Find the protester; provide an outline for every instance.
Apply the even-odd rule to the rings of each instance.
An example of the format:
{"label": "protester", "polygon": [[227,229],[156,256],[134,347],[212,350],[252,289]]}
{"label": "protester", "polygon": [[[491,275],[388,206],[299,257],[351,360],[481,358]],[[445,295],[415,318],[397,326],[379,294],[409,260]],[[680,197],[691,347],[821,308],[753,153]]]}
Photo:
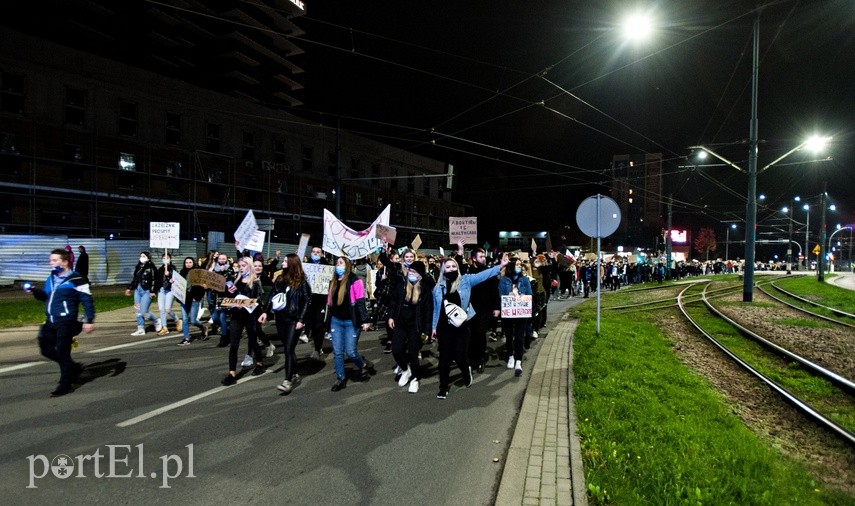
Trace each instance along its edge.
{"label": "protester", "polygon": [[[253,259],[253,269],[257,278],[260,280],[262,287],[262,294],[259,301],[263,308],[267,306],[268,298],[273,286],[272,278],[265,266],[263,256],[258,252]],[[273,357],[275,353],[275,347],[267,336],[261,323],[257,323],[256,327],[256,331],[261,348],[267,358]]]}
{"label": "protester", "polygon": [[[321,361],[323,353],[323,343],[325,332],[325,314],[327,302],[327,294],[319,293],[313,293],[307,319],[305,323],[305,330],[313,342],[313,350],[310,355],[310,359]],[[322,249],[317,246],[312,247],[310,256],[307,263],[322,265],[330,265],[325,257]]]}
{"label": "protester", "polygon": [[[228,360],[229,364],[229,371],[221,383],[226,386],[234,385],[237,380],[236,376],[237,356],[244,329],[247,333],[250,351],[255,360],[255,366],[251,375],[261,375],[264,371],[263,356],[257,341],[256,330],[256,323],[263,309],[257,302],[254,307],[230,307],[229,312],[229,331],[230,343]],[[227,283],[227,292],[234,298],[245,298],[258,300],[262,292],[261,282],[256,277],[252,267],[252,260],[249,256],[238,259],[238,273],[236,281]]]}
{"label": "protester", "polygon": [[137,326],[137,330],[130,335],[135,336],[140,336],[145,335],[145,324],[147,318],[154,323],[156,333],[161,331],[161,321],[158,319],[149,311],[151,300],[155,295],[155,286],[156,270],[154,265],[151,260],[151,253],[147,251],[140,252],[138,263],[135,268],[132,280],[125,292],[126,297],[133,294],[136,320]]}
{"label": "protester", "polygon": [[296,353],[297,335],[304,326],[310,303],[312,293],[299,258],[296,254],[288,254],[282,266],[282,273],[276,279],[274,283],[264,311],[259,317],[258,322],[263,325],[267,320],[269,315],[274,315],[279,339],[283,342],[285,365],[284,369],[285,377],[277,389],[288,395],[300,381],[300,377],[296,372]]}
{"label": "protester", "polygon": [[432,290],[435,284],[428,274],[424,262],[416,261],[411,264],[405,284],[397,283],[391,293],[387,325],[393,330],[392,353],[397,365],[397,373],[398,386],[405,387],[409,381],[408,392],[417,393],[420,385],[421,373],[419,354],[422,343],[421,336],[430,333],[433,313],[433,301]]}
{"label": "protester", "polygon": [[[50,255],[49,260],[52,271],[45,281],[44,288],[25,287],[27,292],[32,294],[36,299],[45,303],[46,322],[40,327],[38,339],[41,355],[58,363],[60,368],[60,379],[57,388],[49,394],[51,398],[66,395],[72,391],[72,385],[80,375],[83,369],[82,365],[72,360],[71,353],[73,338],[81,332],[91,333],[94,329],[95,308],[91,294],[88,279],[77,272],[70,269],[69,252],[64,249],[54,249]],[[83,304],[85,320],[81,327],[78,321],[79,304]]]}
{"label": "protester", "polygon": [[327,297],[327,311],[329,315],[330,334],[333,350],[336,380],[331,390],[337,392],[346,387],[347,378],[345,374],[344,361],[345,354],[351,359],[358,369],[358,379],[363,380],[369,379],[368,365],[365,360],[358,352],[357,348],[360,329],[366,332],[370,325],[365,302],[364,284],[352,273],[352,265],[349,259],[345,257],[340,257],[336,260],[335,269],[335,274],[330,284]]}
{"label": "protester", "polygon": [[[470,337],[467,355],[470,363],[477,372],[482,373],[487,361],[487,333],[493,322],[500,314],[500,299],[498,287],[498,281],[495,276],[478,285],[473,287],[470,300],[475,313],[469,325],[470,329]],[[475,247],[470,254],[470,264],[461,267],[463,274],[477,274],[488,269],[485,249]],[[458,254],[457,261],[462,262],[465,243],[461,239],[458,243]]]}
{"label": "protester", "polygon": [[89,256],[84,245],[79,245],[78,248],[79,253],[74,270],[80,274],[88,279],[89,269]]}
{"label": "protester", "polygon": [[175,271],[175,267],[171,264],[171,255],[166,252],[162,255],[162,266],[157,269],[155,280],[155,290],[157,297],[160,321],[160,329],[157,335],[162,336],[169,334],[168,326],[168,318],[171,317],[176,323],[176,331],[182,331],[182,321],[177,318],[172,308],[174,300],[174,295],[172,292],[172,276]]}
{"label": "protester", "polygon": [[[525,342],[525,331],[528,318],[502,318],[503,333],[506,339],[506,347],[508,356],[507,367],[515,369],[515,376],[521,376]],[[499,281],[499,291],[502,296],[510,296],[533,295],[532,288],[529,280],[523,273],[522,260],[513,257],[505,268],[502,276]]]}
{"label": "protester", "polygon": [[[208,296],[208,302],[211,315],[212,333],[219,327],[221,336],[217,347],[225,347],[229,345],[229,331],[227,317],[228,313],[226,309],[220,307],[220,301],[229,295],[226,291],[220,292],[210,289]],[[236,276],[229,264],[227,255],[222,253],[215,253],[212,256],[212,261],[208,270],[217,274],[223,277],[226,283],[235,281]]]}
{"label": "protester", "polygon": [[193,257],[186,257],[183,263],[183,267],[179,274],[186,282],[185,301],[180,306],[182,314],[182,321],[183,339],[177,345],[184,346],[191,344],[190,333],[190,325],[195,326],[201,330],[203,342],[208,339],[208,328],[198,320],[198,315],[201,302],[205,294],[205,289],[200,285],[191,285],[189,279],[191,270],[199,269],[201,268],[196,266]]}
{"label": "protester", "polygon": [[[474,315],[470,303],[470,299],[472,287],[498,275],[501,268],[508,264],[508,255],[504,254],[499,265],[474,274],[460,275],[458,263],[453,259],[447,259],[442,266],[440,278],[433,292],[434,302],[432,325],[432,336],[438,339],[440,384],[437,398],[446,399],[449,393],[451,360],[454,359],[463,374],[466,387],[471,386],[473,379],[467,356],[470,331],[468,321]],[[453,311],[456,309],[445,304],[453,304],[458,306],[457,311],[464,311],[465,319],[458,327],[448,318],[449,310]]]}

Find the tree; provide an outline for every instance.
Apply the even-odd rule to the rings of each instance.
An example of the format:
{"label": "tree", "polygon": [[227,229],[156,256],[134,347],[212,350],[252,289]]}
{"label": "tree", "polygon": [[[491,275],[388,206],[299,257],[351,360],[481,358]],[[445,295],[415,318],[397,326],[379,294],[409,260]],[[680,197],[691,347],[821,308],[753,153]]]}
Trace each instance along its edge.
{"label": "tree", "polygon": [[706,260],[709,260],[709,253],[717,250],[717,244],[715,232],[712,228],[701,228],[693,242],[695,251],[705,255]]}

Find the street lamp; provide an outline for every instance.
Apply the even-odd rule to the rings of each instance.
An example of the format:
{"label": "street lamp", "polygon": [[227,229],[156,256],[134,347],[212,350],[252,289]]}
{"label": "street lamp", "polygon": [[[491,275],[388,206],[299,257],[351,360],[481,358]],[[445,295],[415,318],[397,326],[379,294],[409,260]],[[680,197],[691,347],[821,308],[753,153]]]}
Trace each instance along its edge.
{"label": "street lamp", "polygon": [[736,225],[735,223],[726,228],[726,246],[725,257],[725,261],[726,263],[729,259],[729,233],[730,229],[736,229]]}
{"label": "street lamp", "polygon": [[838,224],[836,230],[829,236],[828,243],[828,249],[830,252],[831,248],[831,242],[834,235],[843,230],[850,230],[850,236],[853,229],[853,227],[851,226],[842,226]]}
{"label": "street lamp", "polygon": [[805,267],[809,272],[809,257],[810,253],[809,240],[809,228],[810,208],[809,204],[805,203],[802,208],[806,211],[806,218],[805,241],[805,248],[804,252],[805,260]]}
{"label": "street lamp", "polygon": [[794,203],[801,200],[799,196],[795,196],[791,201],[791,205],[789,207],[784,207],[782,211],[789,214],[788,238],[787,253],[787,275],[791,274],[792,268],[792,249],[793,219],[793,213]]}

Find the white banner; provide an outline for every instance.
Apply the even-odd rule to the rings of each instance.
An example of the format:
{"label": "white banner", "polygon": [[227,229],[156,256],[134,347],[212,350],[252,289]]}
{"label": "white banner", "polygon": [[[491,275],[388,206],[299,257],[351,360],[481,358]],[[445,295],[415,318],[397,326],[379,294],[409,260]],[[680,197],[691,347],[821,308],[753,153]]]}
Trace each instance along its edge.
{"label": "white banner", "polygon": [[330,282],[332,281],[334,274],[334,266],[310,263],[303,263],[302,265],[313,294],[327,294],[329,289]]}
{"label": "white banner", "polygon": [[247,245],[241,249],[247,249],[251,251],[257,252],[261,252],[264,250],[264,246],[266,237],[266,231],[257,230],[252,236]]}
{"label": "white banner", "polygon": [[456,244],[459,240],[463,239],[465,244],[477,244],[477,217],[449,217],[449,240],[451,244]]}
{"label": "white banner", "polygon": [[166,222],[150,222],[150,248],[178,249],[180,246],[180,223]]}
{"label": "white banner", "polygon": [[324,224],[323,251],[336,256],[345,256],[353,260],[365,257],[374,252],[377,248],[382,246],[382,241],[376,237],[376,224],[389,225],[390,210],[391,206],[387,206],[370,227],[362,231],[355,231],[347,226],[328,210],[324,208]]}
{"label": "white banner", "polygon": [[185,304],[185,296],[187,287],[187,283],[186,279],[181,276],[177,271],[172,274],[172,282],[171,291],[176,299],[182,304]]}
{"label": "white banner", "polygon": [[310,236],[309,234],[303,233],[301,236],[296,253],[297,256],[302,260],[305,256]]}
{"label": "white banner", "polygon": [[256,231],[258,231],[258,226],[252,210],[249,210],[244,219],[234,234],[235,239],[238,243],[238,250],[242,250],[247,248],[247,245],[251,240]]}
{"label": "white banner", "polygon": [[523,295],[517,296],[511,295],[501,296],[501,318],[532,318],[532,295]]}

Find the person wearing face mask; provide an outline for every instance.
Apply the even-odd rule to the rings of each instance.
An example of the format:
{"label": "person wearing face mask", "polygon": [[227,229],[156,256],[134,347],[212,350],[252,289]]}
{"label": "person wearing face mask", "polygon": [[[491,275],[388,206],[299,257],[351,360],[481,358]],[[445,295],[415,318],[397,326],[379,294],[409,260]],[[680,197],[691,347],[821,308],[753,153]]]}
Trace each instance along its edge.
{"label": "person wearing face mask", "polygon": [[[272,278],[265,267],[263,256],[259,253],[254,256],[253,263],[253,270],[256,276],[260,281],[262,286],[262,295],[259,302],[262,306],[266,307],[273,284]],[[275,345],[273,345],[263,329],[262,322],[257,322],[256,329],[257,336],[262,350],[267,358],[273,357],[275,353]]]}
{"label": "person wearing face mask", "polygon": [[[404,252],[407,262],[405,267],[403,258],[394,249],[387,244],[383,237],[385,248],[379,252],[378,260],[383,266],[378,272],[375,279],[375,285],[377,289],[378,310],[382,310],[382,314],[378,314],[378,320],[381,316],[384,322],[389,319],[389,310],[391,294],[395,293],[405,286],[406,272],[409,266],[413,261],[415,256],[410,249]],[[393,329],[387,325],[385,334],[381,339],[384,353],[392,353]],[[400,373],[396,368],[396,375]]]}
{"label": "person wearing face mask", "polygon": [[[237,381],[236,374],[238,350],[244,330],[246,330],[251,355],[255,358],[255,367],[252,372],[253,377],[264,373],[263,353],[257,342],[256,329],[257,321],[263,310],[262,305],[257,303],[251,312],[245,307],[229,307],[229,331],[230,343],[228,360],[229,364],[229,372],[222,381],[222,385],[229,386],[234,385]],[[241,296],[258,301],[262,295],[262,287],[252,268],[252,260],[249,256],[238,259],[238,268],[237,279],[226,287],[230,298],[241,298]]]}
{"label": "person wearing face mask", "polygon": [[[310,355],[310,359],[321,361],[323,360],[323,345],[325,330],[325,315],[327,300],[327,294],[321,293],[313,293],[311,297],[311,303],[308,311],[308,315],[304,328],[306,332],[313,341],[313,350]],[[311,250],[310,256],[307,263],[325,265],[329,265],[329,261],[324,256],[323,250],[319,246],[314,246]]]}
{"label": "person wearing face mask", "polygon": [[[467,355],[470,363],[475,371],[482,373],[487,361],[487,334],[493,323],[500,313],[501,301],[498,289],[498,280],[495,276],[482,283],[473,287],[470,302],[476,314],[469,323],[470,331],[470,337]],[[458,253],[456,260],[461,266],[461,273],[466,274],[477,274],[488,269],[485,249],[475,247],[470,254],[470,261],[468,265],[462,264],[465,244],[462,239],[458,244]]]}
{"label": "person wearing face mask", "polygon": [[[221,337],[217,347],[225,347],[230,344],[227,317],[227,310],[219,307],[219,304],[222,299],[229,296],[228,291],[219,292],[211,290],[208,295],[208,302],[211,315],[211,321],[214,332],[219,327]],[[227,255],[222,253],[218,253],[212,257],[213,259],[208,270],[224,277],[226,283],[235,281],[236,275],[229,265]]]}
{"label": "person wearing face mask", "polygon": [[[202,333],[202,341],[208,340],[208,328],[197,319],[200,305],[205,293],[204,287],[197,285],[191,285],[188,281],[186,286],[185,301],[182,305],[181,303],[183,339],[177,345],[184,346],[191,344],[190,331],[190,326],[196,326]],[[190,272],[195,269],[200,269],[196,265],[193,257],[185,257],[182,268],[179,273],[182,278],[189,280]]]}
{"label": "person wearing face mask", "polygon": [[160,321],[160,329],[157,335],[162,336],[169,334],[167,326],[169,316],[176,322],[176,331],[180,332],[182,329],[182,321],[178,319],[172,308],[174,300],[174,295],[172,292],[172,276],[175,271],[175,267],[171,264],[171,255],[168,253],[164,253],[161,260],[162,264],[156,271],[155,284],[155,290],[157,297]]}
{"label": "person wearing face mask", "polygon": [[419,353],[422,344],[421,335],[430,333],[433,313],[433,298],[432,291],[434,283],[427,273],[424,263],[420,261],[414,261],[408,271],[405,284],[396,284],[395,289],[390,295],[387,326],[393,330],[392,353],[400,373],[397,377],[399,386],[404,387],[409,382],[409,393],[418,393],[421,376]]}
{"label": "person wearing face mask", "polygon": [[[515,370],[515,376],[519,377],[522,373],[522,363],[525,345],[525,331],[528,318],[503,318],[501,323],[506,340],[506,346],[508,357],[507,368]],[[499,281],[499,291],[502,296],[512,295],[516,296],[523,295],[533,295],[531,285],[528,278],[524,275],[522,261],[517,258],[512,258],[505,269]]]}
{"label": "person wearing face mask", "polygon": [[[473,379],[467,356],[469,344],[470,322],[475,313],[471,305],[472,288],[498,275],[501,267],[508,265],[508,257],[505,253],[498,265],[474,274],[460,275],[458,263],[452,258],[446,260],[443,264],[439,281],[433,291],[434,304],[432,322],[432,336],[438,340],[440,385],[437,399],[446,399],[449,393],[451,360],[454,359],[464,376],[464,382],[467,387],[471,386]],[[455,326],[449,319],[446,312],[445,302],[457,305],[466,313],[466,320],[459,326]]]}
{"label": "person wearing face mask", "polygon": [[145,323],[147,318],[154,324],[156,332],[160,332],[162,328],[160,320],[156,318],[149,310],[152,298],[155,297],[156,269],[151,260],[151,254],[147,251],[140,252],[139,261],[135,268],[132,280],[125,292],[126,296],[133,295],[136,320],[137,326],[137,330],[130,335],[135,336],[141,336],[145,335]]}
{"label": "person wearing face mask", "polygon": [[359,370],[358,379],[362,381],[368,380],[370,376],[368,370],[371,366],[359,353],[357,348],[360,330],[367,331],[370,325],[365,300],[365,292],[363,283],[352,273],[352,265],[349,259],[345,257],[340,257],[336,260],[335,269],[335,275],[331,281],[327,296],[327,312],[329,316],[330,336],[332,342],[336,380],[332,388],[333,393],[345,389],[347,380],[345,373],[344,360],[346,355],[350,358]]}
{"label": "person wearing face mask", "polygon": [[[25,287],[25,291],[33,295],[36,299],[45,303],[46,322],[40,328],[38,339],[41,355],[58,363],[60,367],[60,380],[56,389],[50,393],[51,397],[64,396],[72,391],[72,385],[80,375],[83,369],[82,365],[72,360],[71,353],[73,338],[81,332],[90,333],[94,330],[95,309],[87,278],[69,268],[69,252],[64,249],[54,249],[49,256],[51,271],[45,282],[44,288]],[[81,327],[78,321],[79,304],[84,306],[85,323]]]}

